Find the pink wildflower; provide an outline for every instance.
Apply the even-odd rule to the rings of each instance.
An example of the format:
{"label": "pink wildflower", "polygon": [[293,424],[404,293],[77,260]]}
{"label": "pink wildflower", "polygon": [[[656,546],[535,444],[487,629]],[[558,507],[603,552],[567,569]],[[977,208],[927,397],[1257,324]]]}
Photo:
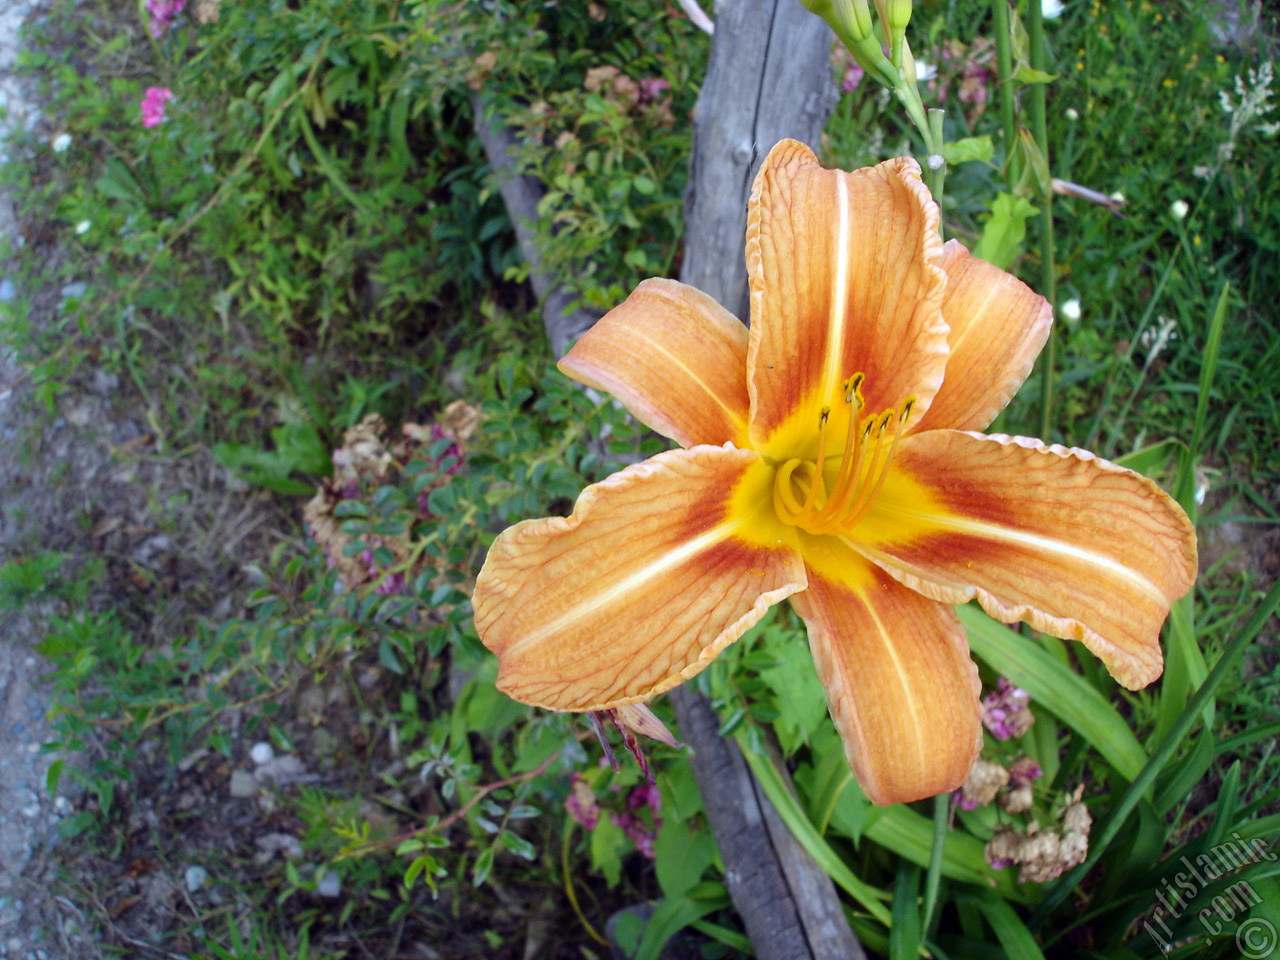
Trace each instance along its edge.
{"label": "pink wildflower", "polygon": [[579,774],[575,772],[570,775],[570,792],[565,801],[566,810],[572,819],[588,830],[594,829],[600,816],[600,808],[590,784],[580,778]]}
{"label": "pink wildflower", "polygon": [[152,37],[157,39],[165,33],[172,25],[174,19],[183,9],[185,5],[185,0],[147,0],[146,7],[149,17],[148,29]]}
{"label": "pink wildflower", "polygon": [[864,69],[856,62],[850,62],[843,73],[841,88],[844,93],[850,93],[857,89],[861,82],[865,74]]}
{"label": "pink wildflower", "polygon": [[[647,782],[634,789],[628,797],[626,804],[628,812],[620,814],[611,814],[610,820],[622,830],[642,855],[653,860],[655,855],[654,843],[662,822],[659,812],[661,799],[659,789],[651,782]],[[647,806],[651,811],[652,826],[647,825],[639,814]]]}
{"label": "pink wildflower", "polygon": [[141,113],[142,125],[146,128],[153,128],[165,120],[166,105],[173,97],[172,91],[167,87],[147,87],[145,95],[141,103]]}
{"label": "pink wildflower", "polygon": [[670,89],[670,83],[664,79],[657,77],[646,77],[638,81],[638,93],[637,102],[641,105],[655,101],[662,93]]}
{"label": "pink wildflower", "polygon": [[1026,755],[1019,755],[1009,767],[1010,783],[1016,787],[1028,785],[1034,780],[1042,776],[1043,772],[1038,763],[1035,759]]}
{"label": "pink wildflower", "polygon": [[997,689],[982,700],[983,723],[996,739],[1001,740],[1019,737],[1026,733],[1034,719],[1028,708],[1029,694],[1003,677],[999,679]]}

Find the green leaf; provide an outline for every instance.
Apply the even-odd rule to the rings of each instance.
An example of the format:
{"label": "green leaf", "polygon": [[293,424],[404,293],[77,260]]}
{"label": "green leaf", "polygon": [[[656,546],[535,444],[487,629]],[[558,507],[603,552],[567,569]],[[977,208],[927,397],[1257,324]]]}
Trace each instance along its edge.
{"label": "green leaf", "polygon": [[708,914],[720,909],[724,904],[717,901],[701,901],[685,898],[675,899],[665,898],[657,907],[645,926],[634,960],[657,960],[664,946],[676,933]]}
{"label": "green leaf", "polygon": [[798,748],[808,742],[813,732],[826,726],[827,708],[825,695],[807,644],[800,642],[791,630],[769,630],[764,633],[765,649],[774,664],[759,671],[760,676],[769,686],[778,708],[779,715],[774,727],[783,751],[789,756]]}
{"label": "green leaf", "polygon": [[527,861],[533,862],[537,857],[537,850],[531,842],[509,830],[503,830],[500,835],[501,841],[510,852]]}
{"label": "green leaf", "polygon": [[591,867],[603,873],[609,887],[616,887],[621,878],[621,863],[620,852],[628,846],[628,842],[620,828],[616,826],[608,816],[602,815],[591,832],[590,842]]}
{"label": "green leaf", "polygon": [[1029,194],[1039,197],[1048,197],[1051,192],[1051,179],[1047,159],[1031,132],[1025,127],[1020,127],[1015,149],[1021,158],[1019,182],[1014,186],[1014,193],[1021,197]]}
{"label": "green leaf", "polygon": [[955,165],[970,161],[979,161],[985,163],[991,163],[994,155],[994,145],[990,136],[964,138],[954,141],[944,143],[943,150],[944,157],[948,164]]}
{"label": "green leaf", "polygon": [[1033,701],[1051,712],[1083,737],[1129,781],[1134,780],[1147,761],[1147,754],[1134,736],[1128,724],[1102,694],[1067,665],[1055,659],[1033,641],[996,622],[974,605],[966,605],[956,609],[969,635],[972,651],[998,673],[1029,693]]}
{"label": "green leaf", "polygon": [[665,818],[654,844],[655,870],[660,888],[667,899],[676,899],[682,897],[699,882],[705,869],[714,861],[716,850],[714,836],[707,829],[694,829],[688,824]]}
{"label": "green leaf", "polygon": [[126,164],[118,158],[108,158],[103,165],[103,173],[96,182],[97,190],[107,198],[133,204],[146,205],[146,193]]}
{"label": "green leaf", "polygon": [[1276,932],[1280,927],[1280,878],[1272,876],[1254,880],[1249,884],[1253,892],[1260,900],[1253,905],[1248,919],[1242,923],[1236,935],[1237,943],[1251,951],[1246,956],[1264,956],[1259,948],[1265,946],[1276,947]]}
{"label": "green leaf", "polygon": [[1157,780],[1155,796],[1153,802],[1155,809],[1162,815],[1166,815],[1179,803],[1187,799],[1195,785],[1201,781],[1215,758],[1214,739],[1211,733],[1204,731],[1197,737],[1191,750],[1179,763],[1166,769]]}
{"label": "green leaf", "polygon": [[52,762],[46,774],[46,791],[48,796],[52,798],[56,795],[58,786],[65,766],[65,760],[60,758]]}
{"label": "green leaf", "polygon": [[1044,960],[1044,956],[1031,933],[1010,905],[993,892],[983,890],[977,893],[964,895],[959,899],[976,904],[991,927],[1009,960]]}
{"label": "green leaf", "polygon": [[483,885],[492,869],[496,846],[490,845],[480,853],[473,868],[473,886],[478,887]]}
{"label": "green leaf", "polygon": [[1158,479],[1164,472],[1169,463],[1170,458],[1185,447],[1179,440],[1168,439],[1145,447],[1113,459],[1116,464],[1139,473],[1151,479]]}
{"label": "green leaf", "polygon": [[1057,75],[1034,69],[1026,65],[1019,65],[1013,76],[1015,81],[1024,85],[1042,83],[1048,83],[1058,78]]}
{"label": "green leaf", "polygon": [[919,896],[920,867],[900,859],[896,870],[892,906],[892,921],[890,925],[889,948],[890,960],[914,960],[920,948],[921,940]]}
{"label": "green leaf", "polygon": [[[863,831],[863,836],[920,866],[927,866],[931,858],[933,834],[933,820],[917,813],[906,805],[898,804],[888,807],[876,808]],[[970,834],[954,831],[946,837],[941,873],[948,878],[987,887],[994,887],[1005,899],[1023,902],[1032,898],[1018,887],[1010,871],[994,871],[987,865],[983,856],[984,843]]]}
{"label": "green leaf", "polygon": [[1028,200],[1001,191],[990,205],[990,213],[983,227],[982,235],[973,250],[973,254],[1003,269],[1011,267],[1019,252],[1026,235],[1026,221],[1039,211]]}

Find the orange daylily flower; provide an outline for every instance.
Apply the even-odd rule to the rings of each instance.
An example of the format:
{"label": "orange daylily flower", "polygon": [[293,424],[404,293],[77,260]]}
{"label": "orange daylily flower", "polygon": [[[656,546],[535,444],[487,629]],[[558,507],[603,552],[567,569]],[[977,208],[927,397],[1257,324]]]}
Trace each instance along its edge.
{"label": "orange daylily flower", "polygon": [[681,445],[583,490],[570,517],[525,521],[496,540],[477,581],[473,607],[480,639],[499,656],[498,686],[518,701],[558,710],[593,711],[644,702],[696,674],[776,603],[787,597],[808,628],[810,646],[850,763],[867,795],[878,804],[919,799],[963,783],[981,745],[979,678],[953,605],[976,599],[991,616],[1083,642],[1122,685],[1135,690],[1160,676],[1159,630],[1172,602],[1189,590],[1197,567],[1194,532],[1182,510],[1151,481],[1085,452],[1020,437],[980,435],[1025,379],[1048,334],[1052,308],[1016,278],[939,238],[937,210],[911,158],[849,173],[823,169],[807,146],[784,140],[766,158],[750,198],[746,251],[750,281],[750,330],[705,294],[671,280],[649,279],[591,329],[559,364],[564,373],[615,396],[642,422]]}

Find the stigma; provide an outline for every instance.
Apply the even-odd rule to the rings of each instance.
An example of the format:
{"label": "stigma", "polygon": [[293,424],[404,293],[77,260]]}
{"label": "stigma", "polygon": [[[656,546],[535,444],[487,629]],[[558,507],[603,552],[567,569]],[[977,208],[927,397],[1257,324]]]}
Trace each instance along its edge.
{"label": "stigma", "polygon": [[775,510],[782,521],[817,535],[839,535],[848,533],[866,516],[884,484],[898,443],[915,402],[915,397],[909,397],[896,407],[868,415],[864,414],[865,403],[861,389],[865,376],[861,373],[856,373],[841,383],[842,400],[848,408],[847,428],[840,449],[832,451],[829,427],[831,407],[823,407],[819,413],[817,454],[814,460],[791,459],[779,467],[774,481],[773,496]]}

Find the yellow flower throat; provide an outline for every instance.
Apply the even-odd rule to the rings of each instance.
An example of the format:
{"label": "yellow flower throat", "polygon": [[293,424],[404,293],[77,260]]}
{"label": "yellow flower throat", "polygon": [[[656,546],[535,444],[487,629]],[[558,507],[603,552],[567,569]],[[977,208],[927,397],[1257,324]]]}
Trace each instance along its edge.
{"label": "yellow flower throat", "polygon": [[848,533],[865,517],[885,481],[897,444],[915,401],[914,397],[908,398],[897,408],[863,418],[861,413],[865,405],[861,390],[865,375],[857,373],[841,383],[844,402],[850,406],[848,425],[842,453],[829,455],[827,450],[830,407],[824,406],[820,412],[818,449],[815,461],[792,458],[779,467],[774,479],[773,500],[779,520],[817,535],[838,535]]}

